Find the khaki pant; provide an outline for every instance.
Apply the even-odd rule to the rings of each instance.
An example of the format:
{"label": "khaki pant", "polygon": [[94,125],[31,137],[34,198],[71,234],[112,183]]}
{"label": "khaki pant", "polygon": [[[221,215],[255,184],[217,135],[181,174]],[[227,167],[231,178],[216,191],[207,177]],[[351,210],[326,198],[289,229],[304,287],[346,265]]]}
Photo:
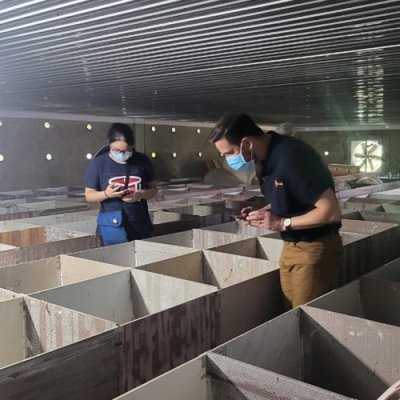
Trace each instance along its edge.
{"label": "khaki pant", "polygon": [[285,242],[280,260],[280,275],[281,285],[288,307],[296,307],[308,302],[333,289],[337,286],[337,276],[342,263],[343,253],[342,240],[338,233],[332,234],[313,242]]}

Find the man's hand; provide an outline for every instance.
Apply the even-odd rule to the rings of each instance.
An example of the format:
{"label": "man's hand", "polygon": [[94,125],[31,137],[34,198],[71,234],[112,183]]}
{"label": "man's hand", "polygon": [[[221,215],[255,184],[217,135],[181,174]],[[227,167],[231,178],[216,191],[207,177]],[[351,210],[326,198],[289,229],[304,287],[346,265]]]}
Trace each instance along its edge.
{"label": "man's hand", "polygon": [[248,214],[246,221],[250,226],[265,228],[273,231],[280,232],[284,231],[283,223],[283,219],[273,214],[269,210],[263,209],[253,211]]}
{"label": "man's hand", "polygon": [[242,209],[238,217],[241,219],[246,220],[247,216],[253,211],[256,210],[252,207],[246,207]]}

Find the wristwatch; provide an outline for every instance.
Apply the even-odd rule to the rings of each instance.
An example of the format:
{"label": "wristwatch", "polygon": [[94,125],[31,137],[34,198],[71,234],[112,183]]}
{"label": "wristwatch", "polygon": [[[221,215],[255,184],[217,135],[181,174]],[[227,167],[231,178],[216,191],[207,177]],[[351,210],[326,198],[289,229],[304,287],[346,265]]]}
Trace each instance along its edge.
{"label": "wristwatch", "polygon": [[291,230],[292,219],[290,218],[285,218],[283,221],[283,226],[285,231]]}

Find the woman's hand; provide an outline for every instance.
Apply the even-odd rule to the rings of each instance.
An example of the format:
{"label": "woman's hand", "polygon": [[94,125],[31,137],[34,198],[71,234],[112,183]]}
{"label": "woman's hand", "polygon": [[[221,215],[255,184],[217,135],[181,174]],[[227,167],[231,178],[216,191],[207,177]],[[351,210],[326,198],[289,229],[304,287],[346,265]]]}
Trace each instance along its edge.
{"label": "woman's hand", "polygon": [[125,190],[119,186],[115,186],[111,184],[107,186],[107,187],[104,191],[106,198],[119,198],[123,197],[126,193],[126,190]]}
{"label": "woman's hand", "polygon": [[131,193],[126,194],[122,197],[122,201],[129,203],[136,202],[137,202],[143,199],[145,191],[143,190],[138,190]]}

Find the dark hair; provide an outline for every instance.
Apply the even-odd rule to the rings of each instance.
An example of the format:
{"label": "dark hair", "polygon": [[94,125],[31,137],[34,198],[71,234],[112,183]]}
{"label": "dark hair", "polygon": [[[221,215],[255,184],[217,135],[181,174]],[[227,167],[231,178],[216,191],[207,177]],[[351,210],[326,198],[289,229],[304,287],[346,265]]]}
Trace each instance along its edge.
{"label": "dark hair", "polygon": [[213,143],[225,138],[230,144],[239,145],[243,138],[247,136],[259,137],[264,134],[263,130],[259,127],[256,124],[248,115],[241,113],[228,113],[223,115],[212,130],[208,139]]}
{"label": "dark hair", "polygon": [[126,124],[119,123],[116,123],[112,124],[109,130],[107,135],[109,143],[111,143],[120,140],[125,141],[128,145],[133,146],[134,144],[134,135],[132,130],[130,126]]}

